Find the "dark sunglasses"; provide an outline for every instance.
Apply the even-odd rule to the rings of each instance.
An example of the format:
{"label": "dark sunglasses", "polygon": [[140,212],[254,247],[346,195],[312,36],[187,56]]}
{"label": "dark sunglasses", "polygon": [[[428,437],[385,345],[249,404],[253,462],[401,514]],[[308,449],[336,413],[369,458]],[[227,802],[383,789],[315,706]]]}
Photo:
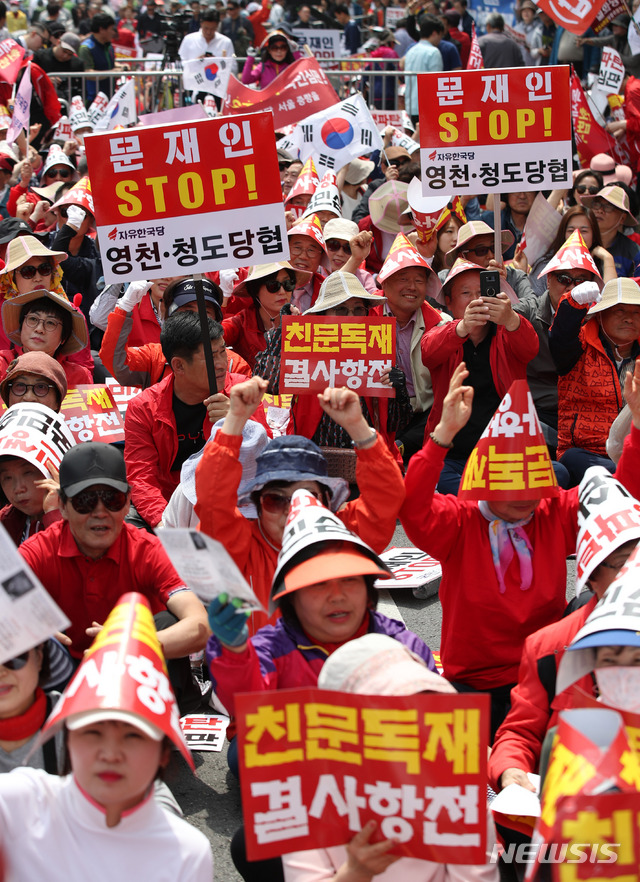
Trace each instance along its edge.
{"label": "dark sunglasses", "polygon": [[293,292],[296,287],[296,282],[288,278],[282,281],[278,280],[272,280],[264,283],[266,288],[269,293],[276,293],[282,288],[287,292]]}
{"label": "dark sunglasses", "polygon": [[84,490],[69,499],[76,513],[84,515],[93,512],[97,506],[100,499],[106,508],[112,512],[117,512],[123,509],[127,501],[127,494],[112,488],[107,488],[96,490]]}
{"label": "dark sunglasses", "polygon": [[588,279],[576,278],[566,273],[556,273],[555,276],[559,283],[566,287],[572,285],[570,286],[575,286],[589,280]]}
{"label": "dark sunglasses", "polygon": [[349,243],[343,240],[337,239],[330,239],[325,242],[325,244],[328,250],[332,252],[337,252],[341,250],[348,255],[351,255],[351,247]]}
{"label": "dark sunglasses", "polygon": [[478,257],[484,257],[489,253],[494,254],[494,249],[492,246],[482,245],[475,246],[477,247],[466,249],[463,253],[464,255],[469,254],[474,254]]}
{"label": "dark sunglasses", "polygon": [[281,49],[286,51],[288,47],[287,43],[281,42],[275,42],[277,43],[273,43],[269,44],[269,49],[273,49],[277,50]]}
{"label": "dark sunglasses", "polygon": [[581,184],[575,187],[575,191],[581,195],[587,192],[591,195],[597,194],[601,189],[597,186],[589,186]]}
{"label": "dark sunglasses", "polygon": [[49,390],[54,389],[54,386],[44,382],[39,382],[32,384],[28,384],[20,381],[15,383],[8,383],[7,385],[16,397],[23,397],[26,393],[28,389],[32,389],[35,396],[39,398],[43,398],[47,396]]}
{"label": "dark sunglasses", "polygon": [[29,661],[30,650],[4,662],[3,666],[9,670],[17,671],[23,669]]}
{"label": "dark sunglasses", "polygon": [[396,159],[392,159],[388,161],[388,165],[398,168],[406,164],[410,160],[406,157],[401,157]]}
{"label": "dark sunglasses", "polygon": [[[271,491],[265,493],[260,496],[260,501],[262,509],[267,512],[272,514],[288,512],[290,508],[292,497],[275,491]],[[322,501],[320,494],[310,491],[317,500]]]}
{"label": "dark sunglasses", "polygon": [[69,178],[72,173],[70,169],[66,168],[65,169],[49,170],[44,174],[48,177],[58,177],[64,180]]}
{"label": "dark sunglasses", "polygon": [[17,273],[23,278],[27,280],[33,279],[37,273],[43,276],[51,275],[54,271],[54,268],[52,264],[48,262],[44,262],[38,266],[30,265],[26,265],[18,268]]}

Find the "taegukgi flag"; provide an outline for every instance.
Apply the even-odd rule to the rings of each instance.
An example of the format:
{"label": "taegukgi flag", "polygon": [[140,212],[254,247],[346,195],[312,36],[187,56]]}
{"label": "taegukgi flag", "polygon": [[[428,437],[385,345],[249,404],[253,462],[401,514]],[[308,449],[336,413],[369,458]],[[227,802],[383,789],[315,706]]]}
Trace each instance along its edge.
{"label": "taegukgi flag", "polygon": [[96,131],[108,131],[113,129],[117,126],[128,126],[137,122],[137,114],[135,100],[135,88],[133,79],[128,79],[124,85],[116,92],[109,102],[103,116],[99,119],[95,126]]}
{"label": "taegukgi flag", "polygon": [[383,141],[362,95],[356,94],[333,106],[306,118],[297,125],[290,136],[290,140],[300,152],[300,158],[304,161],[311,155],[319,171],[338,170],[355,158],[383,148]]}
{"label": "taegukgi flag", "polygon": [[183,62],[183,83],[185,90],[190,90],[211,93],[221,98],[226,96],[228,85],[233,63],[230,59],[220,58],[204,58],[191,60]]}

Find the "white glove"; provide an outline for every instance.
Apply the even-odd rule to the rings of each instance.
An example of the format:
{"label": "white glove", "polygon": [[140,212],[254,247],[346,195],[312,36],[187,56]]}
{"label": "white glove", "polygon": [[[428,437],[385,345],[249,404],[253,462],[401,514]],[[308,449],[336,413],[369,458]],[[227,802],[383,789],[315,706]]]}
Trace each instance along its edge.
{"label": "white glove", "polygon": [[131,282],[123,296],[116,305],[129,314],[137,304],[139,304],[144,296],[150,289],[152,285],[152,281],[143,281]]}
{"label": "white glove", "polygon": [[232,293],[235,283],[239,277],[237,271],[233,269],[224,269],[219,272],[220,282],[220,287],[225,297],[230,297]]}
{"label": "white glove", "polygon": [[596,283],[592,281],[585,281],[574,288],[571,293],[573,300],[577,303],[584,306],[589,305],[593,305],[599,303],[601,299],[600,289]]}
{"label": "white glove", "polygon": [[79,205],[70,205],[67,209],[67,224],[77,229],[80,228],[86,217],[86,212]]}

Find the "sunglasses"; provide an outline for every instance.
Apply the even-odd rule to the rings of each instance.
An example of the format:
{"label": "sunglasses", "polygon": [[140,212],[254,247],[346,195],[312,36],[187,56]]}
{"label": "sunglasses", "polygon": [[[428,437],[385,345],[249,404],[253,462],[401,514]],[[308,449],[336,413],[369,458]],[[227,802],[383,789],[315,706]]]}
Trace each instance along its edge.
{"label": "sunglasses", "polygon": [[392,166],[397,168],[402,166],[409,162],[409,159],[405,157],[400,157],[402,158],[392,159],[388,161],[388,166]]}
{"label": "sunglasses", "polygon": [[28,384],[20,381],[15,383],[7,383],[8,387],[16,397],[23,397],[26,393],[28,389],[32,389],[35,396],[39,398],[43,398],[47,396],[49,390],[54,389],[54,386],[44,382],[39,382],[32,384]]}
{"label": "sunglasses", "polygon": [[96,490],[84,490],[69,499],[76,513],[84,515],[93,512],[97,506],[100,499],[106,508],[112,512],[117,512],[123,509],[127,501],[127,494],[112,488],[107,488]]}
{"label": "sunglasses", "polygon": [[30,650],[4,662],[2,666],[3,666],[9,670],[17,671],[23,669],[29,661]]}
{"label": "sunglasses", "polygon": [[58,177],[64,180],[70,178],[72,173],[70,169],[64,168],[65,169],[50,170],[45,173],[46,177],[53,178]]}
{"label": "sunglasses", "polygon": [[600,188],[597,186],[589,186],[581,184],[575,187],[575,191],[581,195],[587,192],[591,195],[594,195],[598,193]]}
{"label": "sunglasses", "polygon": [[278,50],[282,50],[286,51],[288,47],[287,44],[283,43],[274,43],[269,45],[269,49]]}
{"label": "sunglasses", "polygon": [[282,281],[278,280],[272,280],[265,283],[264,284],[268,292],[273,294],[277,292],[282,288],[287,292],[293,292],[296,287],[296,282],[288,278]]}
{"label": "sunglasses", "polygon": [[345,316],[363,317],[368,316],[369,311],[367,307],[362,306],[358,306],[350,310],[346,307],[338,307],[334,308],[329,312],[338,317],[347,317]]}
{"label": "sunglasses", "polygon": [[565,287],[578,285],[589,280],[584,278],[576,278],[566,273],[556,273],[555,276],[559,283]]}
{"label": "sunglasses", "polygon": [[494,254],[494,249],[492,246],[482,245],[475,246],[477,247],[467,249],[462,253],[465,255],[470,254],[474,254],[478,257],[484,257],[489,253]]}
{"label": "sunglasses", "polygon": [[[285,494],[274,491],[270,491],[260,495],[260,502],[262,509],[268,513],[273,514],[288,512],[290,508],[292,497]],[[321,494],[310,491],[317,500],[321,501]]]}
{"label": "sunglasses", "polygon": [[52,264],[48,262],[44,262],[38,266],[30,265],[26,265],[18,268],[17,273],[23,278],[27,280],[33,279],[37,273],[43,276],[51,275],[54,271],[54,268]]}
{"label": "sunglasses", "polygon": [[351,255],[351,247],[349,243],[342,240],[336,239],[330,239],[325,242],[325,244],[328,250],[332,252],[337,252],[341,249],[346,255]]}

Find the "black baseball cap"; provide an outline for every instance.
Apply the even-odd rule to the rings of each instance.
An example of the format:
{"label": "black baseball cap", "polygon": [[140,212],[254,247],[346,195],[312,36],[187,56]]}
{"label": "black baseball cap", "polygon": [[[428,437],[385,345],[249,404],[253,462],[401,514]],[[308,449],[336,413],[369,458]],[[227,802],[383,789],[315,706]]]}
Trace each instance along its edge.
{"label": "black baseball cap", "polygon": [[[191,278],[170,283],[165,290],[163,297],[168,317],[180,308],[197,300],[195,280]],[[221,322],[223,317],[221,306],[223,296],[220,287],[204,277],[202,281],[205,303],[214,304],[217,321]]]}
{"label": "black baseball cap", "polygon": [[113,446],[105,443],[95,442],[85,442],[69,450],[62,459],[59,471],[60,488],[67,497],[73,497],[87,488],[97,485],[106,485],[122,492],[129,490],[123,453]]}

